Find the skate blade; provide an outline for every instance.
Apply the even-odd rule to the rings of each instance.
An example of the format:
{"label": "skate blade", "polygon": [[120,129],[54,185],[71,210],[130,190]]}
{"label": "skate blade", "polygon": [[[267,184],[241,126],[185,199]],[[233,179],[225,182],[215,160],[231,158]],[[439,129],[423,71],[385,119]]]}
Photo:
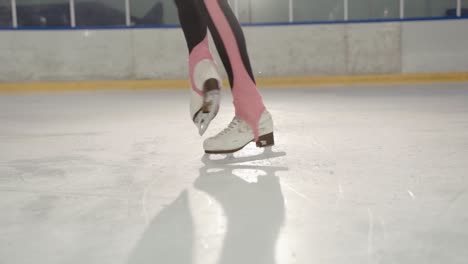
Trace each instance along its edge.
{"label": "skate blade", "polygon": [[225,165],[229,164],[242,163],[254,161],[267,160],[281,157],[286,156],[286,152],[282,151],[274,151],[272,146],[263,148],[263,152],[252,154],[253,151],[249,150],[245,152],[237,152],[241,155],[234,155],[235,153],[206,153],[203,155],[202,162],[206,165],[215,163],[218,164],[225,164]]}
{"label": "skate blade", "polygon": [[250,156],[236,157],[233,154],[229,154],[225,157],[221,159],[211,159],[211,154],[205,154],[202,158],[202,162],[206,165],[214,164],[221,165],[225,165],[243,163],[257,161],[274,159],[275,158],[283,157],[287,155],[287,153],[282,151],[276,152],[270,151],[272,152],[265,152],[258,154]]}

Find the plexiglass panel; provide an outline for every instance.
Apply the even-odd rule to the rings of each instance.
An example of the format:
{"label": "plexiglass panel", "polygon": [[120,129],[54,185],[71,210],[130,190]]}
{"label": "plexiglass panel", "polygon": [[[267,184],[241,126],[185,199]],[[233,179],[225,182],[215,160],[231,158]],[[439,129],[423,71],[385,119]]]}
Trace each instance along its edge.
{"label": "plexiglass panel", "polygon": [[462,0],[462,10],[461,15],[465,17],[468,17],[468,0]]}
{"label": "plexiglass panel", "polygon": [[11,5],[11,1],[9,0],[0,0],[0,27],[11,27],[12,25],[12,18]]}
{"label": "plexiglass panel", "polygon": [[151,0],[132,0],[130,4],[131,16],[131,23],[134,25],[155,25],[174,24],[178,24],[177,10],[175,5],[174,0],[161,0],[157,1]]}
{"label": "plexiglass panel", "polygon": [[70,26],[70,9],[68,0],[17,0],[17,12],[18,26],[21,27],[33,26],[38,27],[65,27]]}
{"label": "plexiglass panel", "polygon": [[[349,0],[349,19],[352,20],[382,19],[400,18],[400,0]],[[407,1],[413,1],[409,0]]]}
{"label": "plexiglass panel", "polygon": [[125,5],[125,0],[75,0],[76,22],[76,26],[111,26],[124,25],[126,24]]}
{"label": "plexiglass panel", "polygon": [[239,19],[241,23],[259,23],[282,22],[289,22],[289,4],[288,0],[238,0]]}
{"label": "plexiglass panel", "polygon": [[[345,16],[345,9],[344,0],[228,0],[234,12],[238,15],[240,22],[244,24],[259,23],[282,23],[290,21],[290,11],[292,11],[293,22],[310,22],[343,21]],[[17,19],[19,27],[33,26],[38,27],[67,27],[71,25],[70,5],[69,0],[16,0],[17,6]],[[81,27],[92,26],[121,26],[126,25],[126,13],[125,0],[76,0],[74,5],[76,25]],[[177,9],[173,0],[129,0],[130,25],[174,25],[179,24]],[[394,19],[400,17],[400,0],[348,0],[348,20],[355,20]],[[457,15],[457,0],[405,0],[404,9],[404,18],[453,17]],[[11,5],[11,0],[0,0],[0,27],[11,27],[13,23]],[[468,16],[468,0],[462,0],[461,16]],[[292,2],[292,10],[289,9]]]}
{"label": "plexiglass panel", "polygon": [[294,21],[300,22],[313,21],[329,21],[344,20],[344,0],[294,0]]}
{"label": "plexiglass panel", "polygon": [[413,18],[434,17],[438,17],[455,16],[456,12],[457,0],[405,0],[405,18]]}

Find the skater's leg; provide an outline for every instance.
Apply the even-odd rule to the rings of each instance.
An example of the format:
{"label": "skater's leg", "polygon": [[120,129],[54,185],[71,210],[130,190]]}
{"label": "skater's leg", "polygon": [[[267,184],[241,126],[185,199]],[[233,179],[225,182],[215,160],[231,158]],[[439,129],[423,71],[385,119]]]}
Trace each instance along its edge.
{"label": "skater's leg", "polygon": [[236,117],[246,122],[252,129],[256,140],[260,137],[258,126],[262,115],[265,111],[265,107],[261,96],[257,88],[252,70],[242,29],[238,21],[228,3],[227,0],[196,0],[202,3],[203,9],[208,13],[209,17],[208,24],[219,53],[228,74],[232,89],[236,114]]}
{"label": "skater's leg", "polygon": [[199,5],[193,0],[175,0],[178,11],[179,18],[189,51],[189,71],[191,86],[192,85],[190,111],[192,120],[198,128],[201,135],[205,132],[212,119],[216,116],[219,108],[219,92],[221,84],[221,79],[218,73],[216,64],[210,51],[207,35],[207,17],[201,14]]}
{"label": "skater's leg", "polygon": [[207,139],[204,143],[205,152],[210,153],[230,153],[241,149],[251,141],[255,141],[259,147],[264,147],[274,145],[273,126],[273,121],[270,113],[266,110],[261,96],[257,88],[252,70],[242,29],[239,23],[226,0],[196,0],[200,2],[209,17],[208,24],[219,53],[228,74],[231,85],[236,115],[229,127],[214,137]]}

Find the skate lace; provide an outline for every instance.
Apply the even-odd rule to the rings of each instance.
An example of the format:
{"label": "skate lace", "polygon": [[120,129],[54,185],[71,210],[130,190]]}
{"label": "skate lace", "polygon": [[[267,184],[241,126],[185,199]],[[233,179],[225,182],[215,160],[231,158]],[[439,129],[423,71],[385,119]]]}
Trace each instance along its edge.
{"label": "skate lace", "polygon": [[228,133],[234,129],[239,125],[240,120],[238,118],[234,117],[230,124],[229,124],[227,128],[226,128],[222,131],[215,137],[218,137],[224,135]]}

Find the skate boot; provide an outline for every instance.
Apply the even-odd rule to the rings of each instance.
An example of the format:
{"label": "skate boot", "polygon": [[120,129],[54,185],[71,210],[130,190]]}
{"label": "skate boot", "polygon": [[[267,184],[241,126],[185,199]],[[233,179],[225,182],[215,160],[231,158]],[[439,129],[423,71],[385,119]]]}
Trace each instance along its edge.
{"label": "skate boot", "polygon": [[218,113],[220,101],[220,93],[222,82],[221,78],[217,70],[217,66],[212,57],[208,44],[208,40],[206,39],[197,46],[192,51],[189,58],[191,90],[190,111],[191,119],[197,127],[200,135],[203,135],[207,129],[210,123]]}
{"label": "skate boot", "polygon": [[271,115],[266,109],[261,116],[258,126],[258,139],[256,140],[252,128],[244,121],[235,116],[227,128],[215,136],[207,139],[204,142],[205,153],[210,154],[224,154],[233,153],[240,150],[251,142],[256,141],[256,145],[260,148],[268,147],[274,145],[273,122]]}

